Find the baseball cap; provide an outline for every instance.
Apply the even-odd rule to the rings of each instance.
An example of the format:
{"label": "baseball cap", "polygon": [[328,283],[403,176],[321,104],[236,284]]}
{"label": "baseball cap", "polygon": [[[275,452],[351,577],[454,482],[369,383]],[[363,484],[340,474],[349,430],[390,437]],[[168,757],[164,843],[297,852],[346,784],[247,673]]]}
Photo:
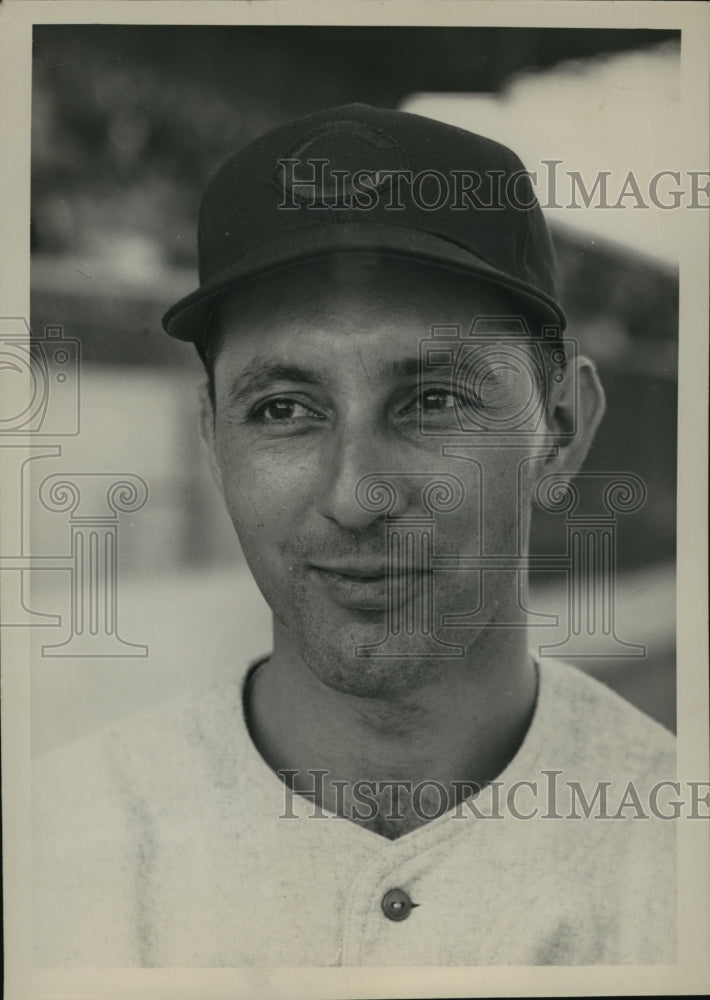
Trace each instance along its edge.
{"label": "baseball cap", "polygon": [[245,146],[222,165],[209,182],[201,202],[198,226],[199,288],[176,302],[163,316],[164,331],[178,339],[199,343],[220,296],[240,283],[309,258],[340,251],[369,250],[422,260],[455,269],[509,289],[528,311],[562,331],[567,321],[557,300],[554,251],[543,214],[521,160],[510,149],[483,136],[418,115],[360,104],[352,104],[322,111],[282,124]]}

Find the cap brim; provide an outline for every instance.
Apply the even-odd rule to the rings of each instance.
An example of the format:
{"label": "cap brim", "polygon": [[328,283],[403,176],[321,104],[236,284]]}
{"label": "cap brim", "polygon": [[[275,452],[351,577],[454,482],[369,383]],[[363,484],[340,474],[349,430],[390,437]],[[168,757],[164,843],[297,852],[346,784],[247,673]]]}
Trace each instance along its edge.
{"label": "cap brim", "polygon": [[200,340],[220,295],[246,281],[301,262],[340,251],[365,251],[390,253],[452,268],[501,286],[513,292],[527,304],[534,314],[564,330],[566,323],[565,314],[555,300],[539,290],[502,272],[457,244],[431,233],[385,224],[348,222],[304,227],[281,234],[247,253],[231,266],[173,305],[163,316],[163,327],[170,336],[185,341]]}

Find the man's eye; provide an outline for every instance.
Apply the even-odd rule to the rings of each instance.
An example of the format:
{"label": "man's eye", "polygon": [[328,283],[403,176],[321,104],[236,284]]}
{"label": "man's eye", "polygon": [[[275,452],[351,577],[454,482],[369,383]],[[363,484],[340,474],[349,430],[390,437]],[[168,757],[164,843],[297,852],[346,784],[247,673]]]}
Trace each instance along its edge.
{"label": "man's eye", "polygon": [[256,420],[265,423],[275,423],[306,419],[319,419],[320,415],[296,400],[288,399],[273,399],[257,407],[253,415]]}
{"label": "man's eye", "polygon": [[442,389],[430,389],[421,393],[419,399],[419,406],[422,411],[426,413],[433,413],[453,409],[456,405],[456,401],[452,392]]}
{"label": "man's eye", "polygon": [[442,387],[434,387],[420,391],[412,408],[424,416],[434,416],[439,414],[445,417],[450,415],[455,411],[481,407],[483,402],[470,391],[465,393]]}

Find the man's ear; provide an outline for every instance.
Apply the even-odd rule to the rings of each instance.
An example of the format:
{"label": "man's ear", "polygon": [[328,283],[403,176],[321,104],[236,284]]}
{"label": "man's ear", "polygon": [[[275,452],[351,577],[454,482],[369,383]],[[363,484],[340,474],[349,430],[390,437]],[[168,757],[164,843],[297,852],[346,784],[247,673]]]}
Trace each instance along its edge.
{"label": "man's ear", "polygon": [[223,485],[221,472],[216,455],[214,411],[206,380],[200,387],[199,392],[200,426],[200,434],[213,480],[222,494],[223,492]]}
{"label": "man's ear", "polygon": [[566,372],[563,382],[554,386],[548,406],[547,422],[549,430],[557,437],[557,445],[546,458],[544,468],[545,473],[555,473],[572,478],[581,467],[587,455],[605,410],[605,394],[592,361],[581,355],[575,359]]}

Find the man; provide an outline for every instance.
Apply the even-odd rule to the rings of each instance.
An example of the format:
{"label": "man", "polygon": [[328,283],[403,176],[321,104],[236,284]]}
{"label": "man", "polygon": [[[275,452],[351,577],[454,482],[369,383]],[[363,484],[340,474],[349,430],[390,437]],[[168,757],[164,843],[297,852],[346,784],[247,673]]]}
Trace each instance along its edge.
{"label": "man", "polygon": [[[278,127],[231,158],[212,179],[203,198],[199,224],[200,288],[167,311],[166,332],[195,343],[207,370],[201,426],[215,476],[253,576],[274,613],[273,651],[249,670],[236,648],[222,683],[113,728],[90,753],[84,746],[44,776],[72,820],[55,832],[51,853],[38,861],[38,889],[51,900],[36,918],[44,961],[148,965],[334,965],[637,964],[674,961],[674,826],[638,812],[654,785],[673,776],[672,746],[663,730],[605,688],[564,663],[541,661],[529,651],[525,622],[525,571],[532,508],[547,483],[566,484],[582,464],[603,411],[603,394],[591,362],[565,351],[549,236],[521,164],[510,151],[486,139],[415,116],[353,104]],[[40,800],[36,825],[49,841],[53,807]]]}

